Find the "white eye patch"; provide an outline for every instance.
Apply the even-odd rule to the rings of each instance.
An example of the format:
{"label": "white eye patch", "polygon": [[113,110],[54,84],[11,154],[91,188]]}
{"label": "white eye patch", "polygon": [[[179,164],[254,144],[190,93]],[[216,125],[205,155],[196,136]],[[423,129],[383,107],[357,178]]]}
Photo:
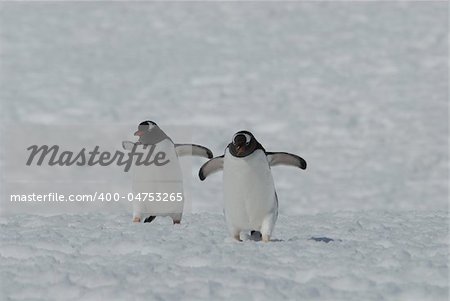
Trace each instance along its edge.
{"label": "white eye patch", "polygon": [[149,132],[157,125],[150,121],[147,121],[146,123],[148,126],[148,127],[147,131]]}
{"label": "white eye patch", "polygon": [[233,143],[236,143],[236,138],[239,136],[244,136],[246,140],[246,144],[248,145],[249,144],[251,140],[251,136],[249,134],[243,133],[236,133],[233,137],[232,139]]}
{"label": "white eye patch", "polygon": [[148,126],[147,132],[148,130],[150,132],[155,126],[153,123],[149,122],[147,122]]}

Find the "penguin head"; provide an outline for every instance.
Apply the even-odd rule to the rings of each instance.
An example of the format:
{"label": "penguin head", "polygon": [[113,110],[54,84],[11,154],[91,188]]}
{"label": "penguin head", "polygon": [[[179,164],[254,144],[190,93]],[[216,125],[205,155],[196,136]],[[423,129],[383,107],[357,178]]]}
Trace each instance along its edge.
{"label": "penguin head", "polygon": [[138,136],[141,137],[151,132],[157,125],[155,122],[147,120],[142,122],[138,125],[138,129],[134,134],[134,136]]}
{"label": "penguin head", "polygon": [[134,135],[139,137],[138,142],[142,143],[143,144],[153,144],[158,142],[168,137],[160,130],[160,129],[156,123],[152,121],[149,120],[141,122],[138,126],[138,130],[134,133]]}
{"label": "penguin head", "polygon": [[240,131],[233,135],[232,140],[228,147],[231,154],[235,157],[245,157],[251,154],[258,149],[263,149],[260,143],[256,139],[251,132],[243,130],[244,131]]}

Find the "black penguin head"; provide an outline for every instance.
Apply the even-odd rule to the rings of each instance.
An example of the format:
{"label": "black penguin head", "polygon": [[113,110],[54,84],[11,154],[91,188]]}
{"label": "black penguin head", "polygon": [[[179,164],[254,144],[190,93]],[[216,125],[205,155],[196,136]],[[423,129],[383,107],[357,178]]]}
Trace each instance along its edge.
{"label": "black penguin head", "polygon": [[133,135],[141,137],[151,132],[157,125],[155,122],[147,120],[142,122],[138,125],[138,130]]}
{"label": "black penguin head", "polygon": [[240,131],[233,135],[232,141],[229,145],[229,150],[231,154],[235,157],[245,157],[253,153],[255,150],[260,149],[264,150],[260,143],[256,139],[251,132],[247,131]]}
{"label": "black penguin head", "polygon": [[134,134],[134,135],[139,137],[138,141],[143,144],[154,144],[167,138],[168,138],[165,133],[161,130],[155,122],[147,120],[148,121],[144,121],[139,124],[138,129]]}

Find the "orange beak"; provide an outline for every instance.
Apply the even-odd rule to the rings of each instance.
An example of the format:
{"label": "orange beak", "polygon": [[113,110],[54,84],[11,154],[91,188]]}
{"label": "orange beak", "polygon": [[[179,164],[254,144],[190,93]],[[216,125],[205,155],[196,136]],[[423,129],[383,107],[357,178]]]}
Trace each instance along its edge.
{"label": "orange beak", "polygon": [[144,131],[141,131],[139,130],[135,132],[134,135],[135,136],[139,136],[140,137],[144,135]]}
{"label": "orange beak", "polygon": [[244,153],[245,149],[245,147],[241,146],[236,146],[236,150],[238,155],[242,155],[240,154]]}

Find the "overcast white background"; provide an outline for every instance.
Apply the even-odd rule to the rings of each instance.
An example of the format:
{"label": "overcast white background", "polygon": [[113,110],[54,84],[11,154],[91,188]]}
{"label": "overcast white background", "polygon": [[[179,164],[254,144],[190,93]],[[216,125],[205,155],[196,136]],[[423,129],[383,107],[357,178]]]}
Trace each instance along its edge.
{"label": "overcast white background", "polygon": [[[183,295],[195,298],[290,298],[360,300],[445,300],[448,292],[447,246],[448,171],[448,2],[389,2],[218,3],[193,2],[189,3],[104,3],[4,2],[0,4],[0,94],[2,130],[27,124],[108,126],[120,124],[135,124],[148,119],[156,121],[164,129],[182,125],[193,131],[192,142],[210,147],[215,155],[221,155],[235,131],[249,129],[268,151],[288,151],[302,156],[309,163],[306,172],[281,166],[272,169],[280,203],[280,220],[275,237],[285,240],[264,250],[256,243],[238,247],[223,240],[227,235],[222,218],[221,174],[210,177],[203,183],[196,178],[203,159],[193,159],[192,170],[185,171],[186,186],[190,189],[193,215],[185,220],[184,228],[167,233],[168,223],[160,220],[146,229],[129,230],[129,212],[118,212],[113,216],[84,216],[69,223],[87,226],[74,233],[51,234],[50,228],[67,228],[67,218],[43,219],[28,216],[25,225],[14,218],[2,219],[5,264],[3,276],[11,281],[3,289],[16,299],[41,296],[57,299],[109,297],[127,298],[133,290],[137,297],[172,298]],[[36,257],[27,257],[28,251],[47,258],[29,272],[31,276],[39,274],[55,260],[65,266],[24,291],[27,281],[13,280],[23,259],[32,266]],[[132,273],[138,279],[149,276],[140,270],[142,265],[179,282],[175,289],[161,277],[157,287],[141,285],[126,273]],[[343,245],[323,248],[306,240],[316,234],[331,235],[343,241]],[[82,281],[89,270],[87,261],[100,254],[107,257],[93,264],[100,287],[92,287]],[[104,237],[91,228],[106,225],[110,232]],[[13,240],[17,233],[26,233],[26,224],[37,231]],[[71,241],[71,235],[83,238],[77,243],[58,239],[62,235]],[[39,237],[48,244],[38,247],[31,237]],[[103,254],[102,244],[118,252],[108,255]],[[182,260],[175,255],[175,249],[187,252]],[[62,253],[55,258],[46,253],[57,249]],[[42,287],[54,283],[51,293]],[[257,266],[274,273],[265,274]],[[250,291],[242,283],[252,283]],[[81,267],[70,272],[72,264]],[[172,249],[164,247],[169,239]],[[3,152],[9,145],[0,144]]]}

